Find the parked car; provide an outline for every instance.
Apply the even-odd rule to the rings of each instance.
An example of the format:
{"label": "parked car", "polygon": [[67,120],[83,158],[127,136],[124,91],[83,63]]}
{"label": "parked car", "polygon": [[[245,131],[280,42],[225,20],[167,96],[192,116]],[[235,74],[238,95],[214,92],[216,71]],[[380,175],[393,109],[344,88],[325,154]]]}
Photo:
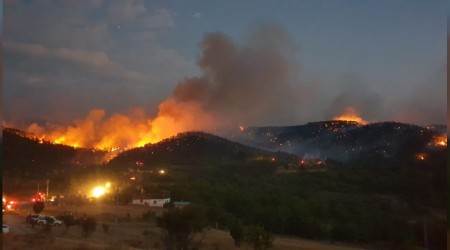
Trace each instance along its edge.
{"label": "parked car", "polygon": [[33,214],[32,215],[28,215],[26,219],[26,223],[29,224],[33,224],[31,223],[37,224],[37,222],[41,217],[43,220],[44,216],[45,215]]}
{"label": "parked car", "polygon": [[9,233],[10,232],[10,228],[9,225],[5,224],[3,224],[2,231],[2,233]]}
{"label": "parked car", "polygon": [[42,217],[37,220],[37,224],[42,225],[46,225],[57,226],[62,225],[63,222],[62,221],[57,219],[53,216],[47,216],[47,215]]}

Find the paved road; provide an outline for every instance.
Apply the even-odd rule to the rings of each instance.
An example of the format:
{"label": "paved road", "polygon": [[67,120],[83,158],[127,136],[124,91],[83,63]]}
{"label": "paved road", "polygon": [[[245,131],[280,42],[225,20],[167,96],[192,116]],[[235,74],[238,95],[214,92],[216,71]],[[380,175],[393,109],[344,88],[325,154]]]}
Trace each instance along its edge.
{"label": "paved road", "polygon": [[31,234],[35,232],[31,227],[31,226],[25,223],[25,218],[15,214],[6,213],[8,214],[3,214],[3,223],[9,225],[10,229],[10,233],[21,234]]}

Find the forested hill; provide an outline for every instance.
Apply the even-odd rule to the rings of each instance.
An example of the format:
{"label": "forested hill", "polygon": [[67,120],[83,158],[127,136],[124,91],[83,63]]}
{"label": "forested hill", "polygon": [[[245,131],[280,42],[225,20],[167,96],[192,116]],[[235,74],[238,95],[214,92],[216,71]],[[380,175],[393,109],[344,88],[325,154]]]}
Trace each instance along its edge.
{"label": "forested hill", "polygon": [[121,168],[126,167],[135,167],[137,162],[145,162],[144,168],[148,166],[154,166],[159,164],[178,165],[203,165],[207,164],[214,165],[227,165],[235,163],[258,161],[275,161],[279,164],[292,162],[298,163],[298,159],[296,156],[281,152],[272,152],[258,149],[240,144],[214,135],[201,132],[187,132],[178,135],[155,144],[149,144],[144,147],[132,149],[124,152],[120,154],[109,162],[108,166]]}
{"label": "forested hill", "polygon": [[[416,160],[417,154],[433,152],[433,138],[442,134],[445,128],[435,129],[406,124],[391,122],[369,124],[364,126],[354,122],[334,121],[308,123],[304,125],[287,127],[251,127],[243,130],[230,137],[231,141],[214,135],[198,132],[189,132],[140,148],[133,149],[123,152],[109,162],[108,166],[115,168],[124,168],[135,166],[137,162],[145,162],[145,166],[158,164],[193,165],[224,165],[239,162],[249,162],[257,160],[275,160],[278,165],[297,164],[299,158],[327,158],[350,163],[371,162],[377,166],[394,162],[400,162],[404,163]],[[3,128],[4,152],[4,165],[5,173],[18,174],[40,175],[73,166],[86,166],[101,163],[105,158],[106,152],[88,149],[81,149],[40,141],[19,130]]]}
{"label": "forested hill", "polygon": [[22,177],[32,179],[36,178],[41,179],[70,170],[74,168],[85,167],[101,162],[106,152],[87,149],[81,149],[59,144],[54,144],[36,139],[22,131],[8,128],[3,128],[3,170],[4,174],[10,177]]}
{"label": "forested hill", "polygon": [[380,160],[387,160],[391,159],[402,160],[406,157],[410,157],[426,148],[433,139],[433,137],[440,135],[443,131],[413,125],[394,122],[389,122],[375,123],[364,125],[353,122],[339,121],[326,121],[322,122],[314,122],[299,126],[277,127],[250,127],[238,132],[230,138],[247,145],[275,151],[282,151],[295,154],[300,157],[307,155],[311,155],[317,158],[322,157],[332,158],[336,160],[347,161],[363,158],[367,160],[369,158]]}

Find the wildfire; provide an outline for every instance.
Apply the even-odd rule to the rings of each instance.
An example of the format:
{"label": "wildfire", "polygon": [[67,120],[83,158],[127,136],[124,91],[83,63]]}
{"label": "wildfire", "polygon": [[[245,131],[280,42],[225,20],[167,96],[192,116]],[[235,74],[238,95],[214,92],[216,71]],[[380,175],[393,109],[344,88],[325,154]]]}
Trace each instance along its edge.
{"label": "wildfire", "polygon": [[349,107],[350,108],[346,108],[343,114],[339,116],[334,117],[333,120],[346,121],[351,121],[359,123],[364,125],[368,123],[367,121],[360,117],[357,111],[353,108]]}
{"label": "wildfire", "polygon": [[417,159],[422,160],[422,161],[426,159],[426,155],[424,153],[420,153],[416,155]]}
{"label": "wildfire", "polygon": [[438,147],[446,147],[447,145],[447,136],[445,135],[439,135],[441,136],[437,136],[433,138],[434,145]]}
{"label": "wildfire", "polygon": [[91,190],[91,196],[95,198],[98,198],[104,195],[109,192],[111,187],[111,183],[109,182],[108,182],[103,185],[104,186],[100,185],[96,186]]}
{"label": "wildfire", "polygon": [[44,128],[35,123],[32,124],[26,129],[28,133],[34,134],[39,141],[47,141],[52,143],[68,145],[74,147],[92,148],[114,152],[118,152],[130,148],[141,147],[150,143],[155,143],[180,133],[192,130],[207,130],[213,126],[213,119],[202,108],[198,103],[192,102],[180,102],[172,98],[170,98],[160,104],[158,115],[153,119],[147,117],[142,109],[136,109],[132,111],[128,115],[120,114],[114,114],[108,117],[103,109],[94,109],[83,119],[75,120],[71,126],[57,126],[51,129]]}

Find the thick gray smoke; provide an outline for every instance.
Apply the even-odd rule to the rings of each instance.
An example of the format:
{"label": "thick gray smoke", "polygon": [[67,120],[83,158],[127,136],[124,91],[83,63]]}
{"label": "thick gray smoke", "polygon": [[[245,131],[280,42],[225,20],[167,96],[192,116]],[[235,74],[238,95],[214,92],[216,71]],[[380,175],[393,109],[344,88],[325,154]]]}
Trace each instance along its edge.
{"label": "thick gray smoke", "polygon": [[381,96],[373,91],[358,77],[354,75],[346,75],[344,78],[340,86],[340,90],[335,98],[331,102],[329,107],[325,113],[324,119],[329,119],[340,115],[344,113],[347,108],[354,108],[365,119],[369,121],[374,121],[384,113],[383,102]]}
{"label": "thick gray smoke", "polygon": [[200,77],[186,79],[180,82],[174,91],[174,98],[180,102],[194,101],[200,103],[205,111],[211,114],[223,124],[234,125],[242,124],[247,125],[274,125],[292,123],[294,118],[299,116],[300,105],[303,100],[302,96],[307,95],[299,84],[299,65],[295,58],[298,48],[286,32],[276,25],[262,25],[253,30],[244,44],[239,44],[220,32],[206,34],[201,44],[202,54],[197,63],[203,73]]}

